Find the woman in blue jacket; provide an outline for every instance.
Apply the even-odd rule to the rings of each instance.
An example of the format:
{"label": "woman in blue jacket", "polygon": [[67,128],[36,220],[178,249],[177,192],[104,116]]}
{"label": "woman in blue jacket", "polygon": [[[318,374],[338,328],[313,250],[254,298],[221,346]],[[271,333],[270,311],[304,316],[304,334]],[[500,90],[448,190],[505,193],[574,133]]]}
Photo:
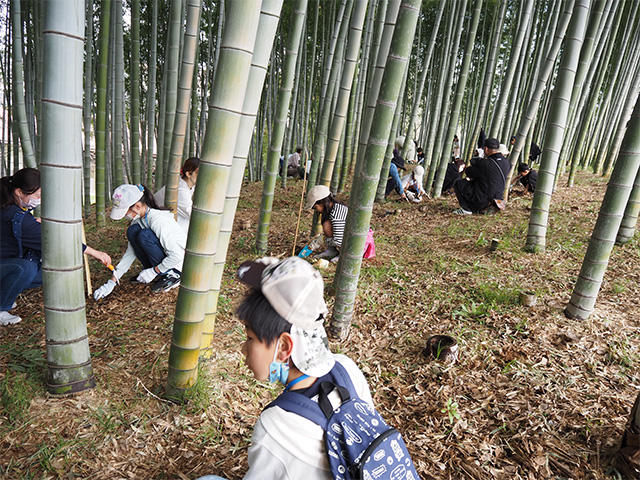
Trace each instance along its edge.
{"label": "woman in blue jacket", "polygon": [[[40,172],[32,168],[25,168],[18,171],[12,176],[4,176],[0,180],[0,325],[14,324],[20,322],[21,318],[8,312],[14,308],[17,296],[26,289],[42,286],[41,257],[41,228],[40,219],[33,216],[30,212],[39,205],[41,199]],[[83,252],[94,257],[106,265],[110,264],[111,260],[108,254],[83,245]]]}

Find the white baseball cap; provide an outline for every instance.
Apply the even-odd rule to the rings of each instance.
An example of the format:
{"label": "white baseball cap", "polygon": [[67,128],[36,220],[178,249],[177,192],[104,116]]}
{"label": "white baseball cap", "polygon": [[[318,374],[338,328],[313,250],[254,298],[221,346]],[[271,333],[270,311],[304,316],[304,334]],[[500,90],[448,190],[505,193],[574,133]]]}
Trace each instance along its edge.
{"label": "white baseball cap", "polygon": [[306,261],[298,257],[291,257],[280,260],[276,258],[267,257],[254,261],[248,261],[241,264],[237,272],[238,278],[244,283],[262,292],[269,303],[280,316],[292,325],[291,332],[294,342],[291,358],[301,372],[314,377],[319,377],[329,372],[335,363],[333,356],[329,348],[327,335],[323,323],[328,310],[323,298],[324,282],[320,273]]}
{"label": "white baseball cap", "polygon": [[141,199],[143,195],[144,187],[139,185],[124,184],[115,189],[112,197],[113,203],[113,207],[110,214],[110,218],[114,220],[119,220],[123,218],[131,206],[133,205]]}
{"label": "white baseball cap", "polygon": [[316,185],[310,189],[307,195],[307,199],[305,205],[307,209],[311,209],[317,201],[321,200],[327,197],[331,194],[329,187],[322,185]]}

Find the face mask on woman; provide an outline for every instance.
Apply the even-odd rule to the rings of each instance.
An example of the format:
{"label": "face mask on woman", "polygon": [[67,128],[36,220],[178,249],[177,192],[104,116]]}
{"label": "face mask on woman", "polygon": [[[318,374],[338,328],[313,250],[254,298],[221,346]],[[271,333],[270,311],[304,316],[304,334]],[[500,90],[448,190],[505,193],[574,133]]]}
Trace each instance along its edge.
{"label": "face mask on woman", "polygon": [[39,198],[29,198],[29,199],[25,207],[30,209],[34,209],[40,205],[41,203],[41,199]]}

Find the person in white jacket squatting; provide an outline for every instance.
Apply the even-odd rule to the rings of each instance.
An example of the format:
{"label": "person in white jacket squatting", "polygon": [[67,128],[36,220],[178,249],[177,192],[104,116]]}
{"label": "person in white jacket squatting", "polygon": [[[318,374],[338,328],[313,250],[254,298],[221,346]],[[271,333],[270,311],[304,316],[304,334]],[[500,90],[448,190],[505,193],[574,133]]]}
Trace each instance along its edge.
{"label": "person in white jacket squatting", "polygon": [[143,185],[124,184],[118,187],[113,193],[113,208],[109,217],[114,220],[119,220],[125,217],[132,221],[127,230],[128,246],[124,255],[116,267],[112,278],[106,283],[94,292],[94,299],[99,300],[110,294],[116,285],[129,269],[136,258],[142,263],[144,269],[130,280],[149,284],[152,292],[167,291],[178,286],[185,252],[187,234],[177,223],[171,211],[162,209],[155,200],[151,191]]}
{"label": "person in white jacket squatting", "polygon": [[[184,163],[180,171],[180,177],[178,187],[177,210],[177,221],[181,228],[188,234],[188,231],[193,200],[192,200],[199,169],[200,161],[198,157],[190,157]],[[154,196],[158,205],[163,205],[165,201],[166,189],[164,185]]]}

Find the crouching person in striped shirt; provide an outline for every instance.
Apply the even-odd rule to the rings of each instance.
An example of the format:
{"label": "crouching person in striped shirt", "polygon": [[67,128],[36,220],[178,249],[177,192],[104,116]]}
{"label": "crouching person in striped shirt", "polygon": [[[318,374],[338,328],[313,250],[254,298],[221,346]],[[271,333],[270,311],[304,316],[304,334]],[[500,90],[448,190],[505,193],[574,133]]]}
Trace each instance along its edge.
{"label": "crouching person in striped shirt", "polygon": [[307,195],[306,208],[315,210],[321,217],[321,221],[328,248],[316,257],[329,259],[334,263],[338,261],[340,249],[342,245],[348,211],[348,207],[333,196],[329,188],[324,185],[317,185],[310,189]]}

